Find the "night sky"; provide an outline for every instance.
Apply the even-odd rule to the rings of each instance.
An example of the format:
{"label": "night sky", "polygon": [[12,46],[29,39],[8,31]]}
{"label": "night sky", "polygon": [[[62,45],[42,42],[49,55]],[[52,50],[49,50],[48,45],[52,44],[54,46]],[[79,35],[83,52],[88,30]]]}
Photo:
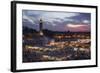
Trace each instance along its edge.
{"label": "night sky", "polygon": [[91,28],[91,14],[89,13],[82,13],[70,12],[66,12],[56,11],[58,12],[54,11],[46,11],[32,10],[23,10],[22,13],[22,20],[23,26],[24,26],[34,29],[39,30],[39,20],[42,19],[43,21],[43,28],[46,29],[54,31],[64,31],[79,32],[89,32]]}

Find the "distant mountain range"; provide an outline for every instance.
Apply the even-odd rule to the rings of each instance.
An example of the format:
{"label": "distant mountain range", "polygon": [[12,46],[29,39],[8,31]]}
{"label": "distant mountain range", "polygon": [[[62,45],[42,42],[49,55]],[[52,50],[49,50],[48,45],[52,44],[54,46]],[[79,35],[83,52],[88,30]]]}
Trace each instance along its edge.
{"label": "distant mountain range", "polygon": [[[52,31],[47,29],[43,29],[43,33],[46,35],[47,33],[47,35],[60,34],[74,34],[72,33],[81,34],[90,34],[90,32],[76,32],[66,31],[62,32],[58,31]],[[40,32],[34,29],[23,26],[23,34],[32,33],[37,33]]]}

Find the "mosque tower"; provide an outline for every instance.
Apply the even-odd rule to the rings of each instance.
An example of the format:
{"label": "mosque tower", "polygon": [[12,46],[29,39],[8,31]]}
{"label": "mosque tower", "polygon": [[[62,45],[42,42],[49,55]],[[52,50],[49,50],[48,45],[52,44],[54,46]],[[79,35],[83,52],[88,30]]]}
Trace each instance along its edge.
{"label": "mosque tower", "polygon": [[39,33],[42,37],[43,33],[43,21],[44,20],[40,19],[39,24]]}

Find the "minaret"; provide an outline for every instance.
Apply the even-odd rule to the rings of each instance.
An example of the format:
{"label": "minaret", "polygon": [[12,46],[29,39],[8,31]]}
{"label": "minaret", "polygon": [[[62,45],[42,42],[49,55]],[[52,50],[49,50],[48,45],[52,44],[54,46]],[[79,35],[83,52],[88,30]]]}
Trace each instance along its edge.
{"label": "minaret", "polygon": [[43,23],[42,19],[40,19],[39,28],[39,34],[42,35],[43,35]]}

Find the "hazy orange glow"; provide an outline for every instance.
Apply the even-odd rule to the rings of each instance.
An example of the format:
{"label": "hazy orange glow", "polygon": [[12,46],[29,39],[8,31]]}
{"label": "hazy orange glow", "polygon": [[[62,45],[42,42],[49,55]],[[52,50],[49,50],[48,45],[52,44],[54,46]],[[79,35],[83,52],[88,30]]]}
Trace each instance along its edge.
{"label": "hazy orange glow", "polygon": [[81,24],[74,25],[76,24],[67,24],[68,27],[75,28],[81,27],[86,26]]}

